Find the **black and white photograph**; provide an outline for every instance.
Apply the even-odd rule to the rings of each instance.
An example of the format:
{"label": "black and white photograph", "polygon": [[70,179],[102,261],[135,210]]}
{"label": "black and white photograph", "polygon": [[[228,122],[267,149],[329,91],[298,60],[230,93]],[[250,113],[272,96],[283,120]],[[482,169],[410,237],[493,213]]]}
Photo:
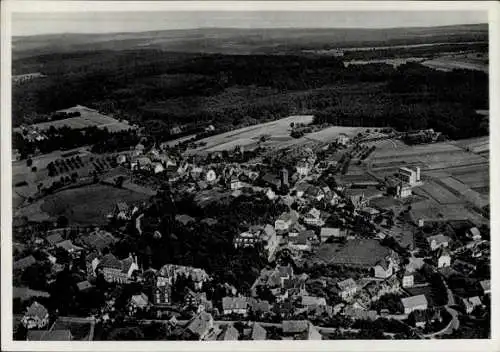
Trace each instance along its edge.
{"label": "black and white photograph", "polygon": [[364,340],[366,351],[372,344],[398,340],[447,340],[460,346],[459,340],[492,340],[492,228],[490,212],[494,174],[490,178],[490,88],[493,59],[489,5],[438,9],[385,8],[311,9],[303,3],[291,3],[272,10],[224,5],[224,9],[163,8],[160,0],[146,9],[126,10],[132,1],[93,2],[49,8],[42,2],[9,11],[7,75],[2,69],[2,94],[8,92],[8,105],[2,105],[2,168],[2,203],[10,209],[2,212],[2,246],[2,283],[10,287],[3,292],[2,321],[9,320],[8,339],[15,343],[37,341],[36,347],[52,342],[103,342],[107,341],[150,342],[190,341],[197,348],[233,340],[232,346],[276,340],[293,345],[297,340],[339,344],[339,340]]}

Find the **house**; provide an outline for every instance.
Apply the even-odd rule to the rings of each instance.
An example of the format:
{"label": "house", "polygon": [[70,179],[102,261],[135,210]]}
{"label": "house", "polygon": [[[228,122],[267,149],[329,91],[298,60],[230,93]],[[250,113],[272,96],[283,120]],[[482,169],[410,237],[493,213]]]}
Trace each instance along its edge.
{"label": "house", "polygon": [[325,222],[321,217],[322,213],[318,209],[314,208],[312,208],[309,212],[305,214],[303,220],[306,224],[314,226],[323,226]]}
{"label": "house", "polygon": [[338,288],[340,289],[339,296],[344,300],[348,300],[352,298],[357,292],[358,291],[358,287],[355,281],[351,278],[343,280],[337,283]]}
{"label": "house", "polygon": [[199,340],[203,340],[207,338],[214,328],[214,323],[212,315],[206,312],[201,312],[194,317],[188,324],[184,332],[187,336],[195,338]]}
{"label": "house", "polygon": [[196,219],[188,215],[184,214],[179,214],[175,216],[175,220],[185,226],[186,226],[196,221]]}
{"label": "house", "polygon": [[279,218],[275,221],[275,228],[276,232],[281,233],[288,232],[291,227],[297,222],[299,217],[297,212],[294,210],[290,210],[292,211],[281,214]]}
{"label": "house", "polygon": [[96,275],[96,270],[98,265],[100,261],[100,255],[96,252],[92,252],[86,256],[85,259],[87,275],[87,278],[90,280],[95,279]]}
{"label": "house", "polygon": [[103,257],[98,265],[97,270],[101,270],[104,276],[105,280],[109,282],[126,283],[130,282],[133,276],[134,271],[139,270],[136,256],[135,258],[130,255],[129,257],[122,260],[118,260],[113,254],[109,253]]}
{"label": "house", "polygon": [[152,289],[152,304],[155,306],[159,307],[163,306],[168,305],[171,303],[171,286],[167,284],[164,285],[158,286],[157,286]]}
{"label": "house", "polygon": [[48,235],[46,238],[46,240],[50,246],[54,246],[58,243],[62,242],[64,239],[61,234],[62,233],[53,233],[55,234]]}
{"label": "house", "polygon": [[473,296],[475,297],[463,298],[460,300],[460,304],[463,308],[466,313],[469,314],[473,312],[476,307],[479,307],[483,304],[478,296]]}
{"label": "house", "polygon": [[122,154],[116,157],[116,163],[119,165],[126,163],[127,159],[126,155]]}
{"label": "house", "polygon": [[380,278],[385,279],[393,275],[394,265],[392,261],[384,258],[384,259],[379,260],[373,268],[374,277],[376,278]]}
{"label": "house", "polygon": [[414,311],[417,310],[426,310],[428,306],[428,303],[426,298],[425,295],[421,294],[416,296],[406,297],[401,299],[401,302],[403,306],[405,314],[409,314]]}
{"label": "house", "polygon": [[342,145],[344,146],[348,144],[350,140],[348,136],[344,133],[340,133],[337,137],[337,144]]}
{"label": "house", "polygon": [[206,309],[204,308],[209,308],[210,304],[206,303],[208,302],[205,292],[195,292],[188,288],[187,288],[185,293],[184,300],[185,305],[191,308],[196,308],[196,310],[201,311],[205,310]]}
{"label": "house", "polygon": [[480,281],[480,285],[483,293],[483,295],[489,295],[491,292],[490,284],[490,280],[482,280],[484,281]]}
{"label": "house", "polygon": [[306,296],[302,296],[301,299],[301,305],[306,307],[309,306],[326,306],[326,300],[324,297]]}
{"label": "house", "polygon": [[403,288],[409,288],[413,287],[414,283],[414,273],[407,270],[405,270],[402,280],[402,284]]}
{"label": "house", "polygon": [[311,168],[308,162],[303,160],[301,161],[299,161],[296,166],[296,171],[299,176],[300,177],[304,177],[308,175],[311,169]]}
{"label": "house", "polygon": [[245,187],[245,183],[241,181],[238,177],[234,176],[233,176],[230,181],[230,189],[233,190],[238,190],[244,187]]}
{"label": "house", "polygon": [[264,246],[264,250],[267,251],[268,255],[268,261],[272,261],[279,245],[279,241],[275,230],[273,226],[267,223],[263,230],[263,237],[262,237],[265,244]]}
{"label": "house", "polygon": [[38,328],[40,329],[45,327],[49,322],[49,314],[47,309],[42,305],[35,301],[27,308],[26,312],[21,320],[21,322],[25,328],[29,329]]}
{"label": "house", "polygon": [[82,251],[84,249],[80,247],[73,244],[71,240],[64,240],[64,241],[57,243],[55,247],[60,248],[66,251],[67,253],[72,254],[76,254]]}
{"label": "house", "polygon": [[152,164],[152,162],[150,158],[148,157],[140,157],[132,159],[130,164],[131,170],[148,170],[151,168]]}
{"label": "house", "polygon": [[254,228],[239,234],[239,235],[235,236],[233,243],[235,248],[244,248],[253,247],[258,243],[262,241],[261,234],[261,230],[258,228]]}
{"label": "house", "polygon": [[306,320],[286,320],[282,322],[282,330],[285,340],[322,340],[322,336],[310,321]]}
{"label": "house", "polygon": [[314,231],[310,230],[300,232],[297,236],[289,236],[288,242],[288,247],[293,250],[300,251],[307,251],[311,250],[311,244],[316,238]]}
{"label": "house", "polygon": [[112,234],[106,231],[102,230],[96,230],[85,237],[81,237],[81,240],[85,246],[95,250],[99,253],[103,253],[103,250],[110,247],[118,241]]}
{"label": "house", "polygon": [[480,232],[477,227],[472,227],[466,232],[466,236],[471,239],[475,241],[481,240],[482,237],[481,236]]}
{"label": "house", "polygon": [[24,270],[37,262],[35,258],[31,255],[28,256],[18,260],[13,263],[13,270]]}
{"label": "house", "polygon": [[312,185],[306,182],[300,182],[296,183],[294,188],[296,193],[296,195],[298,198],[302,198],[306,193],[309,188],[313,187]]}
{"label": "house", "polygon": [[85,280],[77,283],[77,287],[80,292],[84,292],[90,290],[93,286],[89,281]]}
{"label": "house", "polygon": [[222,310],[224,315],[232,314],[247,315],[248,311],[248,302],[246,297],[227,297],[227,296],[222,298]]}
{"label": "house", "polygon": [[404,182],[412,186],[420,182],[420,169],[418,166],[415,171],[411,169],[406,167],[400,167],[398,171],[398,177]]}
{"label": "house", "polygon": [[222,327],[222,332],[218,335],[217,340],[223,341],[227,341],[238,340],[239,336],[239,332],[232,324],[228,324]]}
{"label": "house", "polygon": [[266,340],[267,335],[267,331],[260,324],[256,322],[253,322],[250,329],[249,330],[245,335],[249,337],[249,340],[255,340],[253,341],[262,340]]}
{"label": "house", "polygon": [[130,208],[127,203],[123,202],[117,202],[114,209],[113,214],[114,218],[121,220],[130,220],[131,217],[131,213]]}
{"label": "house", "polygon": [[437,267],[440,268],[449,267],[451,264],[451,258],[449,250],[446,248],[440,247],[437,253]]}
{"label": "house", "polygon": [[128,305],[129,309],[129,313],[130,315],[134,315],[138,310],[146,310],[149,306],[149,300],[146,294],[142,293],[138,295],[133,295],[130,300]]}
{"label": "house", "polygon": [[344,308],[343,314],[348,317],[349,317],[354,320],[372,320],[372,321],[377,319],[377,312],[374,310],[366,310],[361,308],[357,308],[352,306],[348,306]]}
{"label": "house", "polygon": [[346,233],[343,231],[342,230],[342,234],[339,228],[335,228],[323,227],[325,228],[321,228],[320,234],[321,242],[324,242],[330,238],[337,238],[344,237],[342,236]]}
{"label": "house", "polygon": [[426,239],[428,244],[429,244],[431,250],[434,251],[442,247],[448,247],[450,241],[449,237],[442,234],[438,234],[438,235],[431,236]]}
{"label": "house", "polygon": [[347,198],[356,209],[358,209],[364,206],[367,202],[365,198],[364,189],[358,189],[352,188],[354,189],[350,189],[346,190],[345,194]]}
{"label": "house", "polygon": [[26,337],[26,341],[70,341],[74,339],[69,329],[59,329],[55,330],[49,329],[51,330],[34,330],[28,331]]}
{"label": "house", "polygon": [[412,187],[408,184],[404,183],[400,183],[400,184],[396,186],[396,197],[403,198],[404,198],[408,197],[412,195]]}
{"label": "house", "polygon": [[162,163],[160,162],[153,162],[151,165],[152,169],[155,175],[156,174],[166,171]]}
{"label": "house", "polygon": [[260,316],[266,315],[270,313],[271,311],[271,305],[268,301],[264,300],[258,300],[254,298],[249,298],[248,301],[249,308],[253,314]]}
{"label": "house", "polygon": [[167,278],[170,284],[174,284],[179,276],[187,276],[193,281],[195,290],[201,290],[203,283],[209,280],[209,277],[205,270],[188,266],[184,266],[172,264],[166,264],[159,270],[158,274],[159,276]]}

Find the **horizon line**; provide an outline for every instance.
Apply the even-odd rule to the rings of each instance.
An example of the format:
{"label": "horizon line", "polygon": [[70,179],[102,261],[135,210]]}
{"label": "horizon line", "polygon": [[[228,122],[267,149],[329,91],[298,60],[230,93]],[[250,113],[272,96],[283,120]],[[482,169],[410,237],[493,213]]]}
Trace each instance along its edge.
{"label": "horizon line", "polygon": [[436,25],[424,26],[420,25],[416,26],[376,27],[239,27],[209,26],[169,29],[158,29],[146,30],[123,32],[122,31],[116,32],[56,32],[39,34],[17,35],[12,35],[11,38],[32,37],[59,35],[118,35],[156,32],[202,30],[218,29],[225,30],[303,30],[369,30],[378,31],[400,29],[436,28],[466,26],[489,25],[489,22],[480,22],[476,23],[468,23],[444,25]]}

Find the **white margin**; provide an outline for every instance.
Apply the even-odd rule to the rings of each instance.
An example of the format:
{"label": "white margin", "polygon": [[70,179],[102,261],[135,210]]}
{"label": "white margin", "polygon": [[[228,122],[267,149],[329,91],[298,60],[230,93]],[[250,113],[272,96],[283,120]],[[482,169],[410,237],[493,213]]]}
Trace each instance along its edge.
{"label": "white margin", "polygon": [[500,111],[499,61],[500,57],[499,14],[499,3],[494,1],[351,1],[347,2],[305,1],[300,2],[282,1],[257,2],[235,1],[190,1],[186,2],[134,1],[114,1],[23,1],[5,0],[1,2],[1,125],[0,156],[1,174],[1,295],[1,349],[7,351],[86,351],[90,350],[105,351],[161,351],[166,349],[174,351],[191,351],[195,350],[212,351],[277,351],[281,350],[292,351],[369,351],[500,351],[499,332],[500,315],[499,294],[492,294],[492,340],[422,340],[410,341],[406,340],[392,341],[296,341],[292,342],[278,341],[198,342],[174,341],[155,342],[151,341],[129,342],[118,341],[90,342],[36,342],[12,341],[12,243],[11,239],[12,223],[11,145],[11,55],[10,50],[11,12],[52,12],[109,11],[113,12],[132,11],[305,11],[395,11],[429,10],[436,11],[459,10],[484,10],[489,12],[490,38],[490,154],[491,250],[492,291],[496,293],[500,290],[500,284],[498,279],[500,259],[500,241],[493,235],[500,232],[499,221],[495,219],[499,212],[498,201],[500,194],[496,181],[500,171],[499,156],[496,152],[500,146],[500,128],[498,118]]}

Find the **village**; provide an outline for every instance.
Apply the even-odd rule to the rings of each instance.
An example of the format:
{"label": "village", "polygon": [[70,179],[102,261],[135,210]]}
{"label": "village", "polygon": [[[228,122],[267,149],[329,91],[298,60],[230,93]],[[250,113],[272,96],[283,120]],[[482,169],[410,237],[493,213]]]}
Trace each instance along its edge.
{"label": "village", "polygon": [[[368,181],[344,178],[349,165],[361,165],[376,150],[377,130],[353,134],[340,133],[329,143],[293,146],[282,151],[259,146],[250,150],[238,145],[234,149],[193,154],[183,152],[178,146],[142,140],[127,151],[111,153],[102,158],[104,171],[92,177],[92,181],[114,187],[139,187],[151,189],[154,200],[130,201],[112,198],[113,208],[103,209],[100,223],[86,226],[72,224],[65,216],[42,224],[15,218],[14,229],[25,237],[24,243],[14,242],[14,302],[16,335],[30,341],[57,340],[141,339],[194,340],[307,340],[365,338],[393,339],[402,338],[424,339],[449,337],[470,326],[489,323],[490,291],[490,234],[486,221],[476,222],[471,217],[423,216],[418,204],[425,198],[421,190],[429,180],[419,166],[401,166],[391,174]],[[201,231],[221,233],[228,244],[219,250],[238,260],[250,276],[231,279],[202,266],[181,265],[179,259],[160,252],[160,242],[176,251],[182,241],[203,242]],[[198,263],[211,260],[194,256],[219,256],[216,247],[209,254],[190,248],[183,260]],[[243,220],[228,227],[222,210],[234,206]],[[252,276],[252,270],[258,270],[250,285],[238,283]],[[252,259],[262,263],[261,268],[253,268]],[[58,175],[55,163],[47,167]],[[390,134],[380,138],[392,142]],[[143,242],[148,243],[145,250],[138,244]],[[237,208],[236,202],[249,205]],[[78,157],[69,163],[79,164]]]}

